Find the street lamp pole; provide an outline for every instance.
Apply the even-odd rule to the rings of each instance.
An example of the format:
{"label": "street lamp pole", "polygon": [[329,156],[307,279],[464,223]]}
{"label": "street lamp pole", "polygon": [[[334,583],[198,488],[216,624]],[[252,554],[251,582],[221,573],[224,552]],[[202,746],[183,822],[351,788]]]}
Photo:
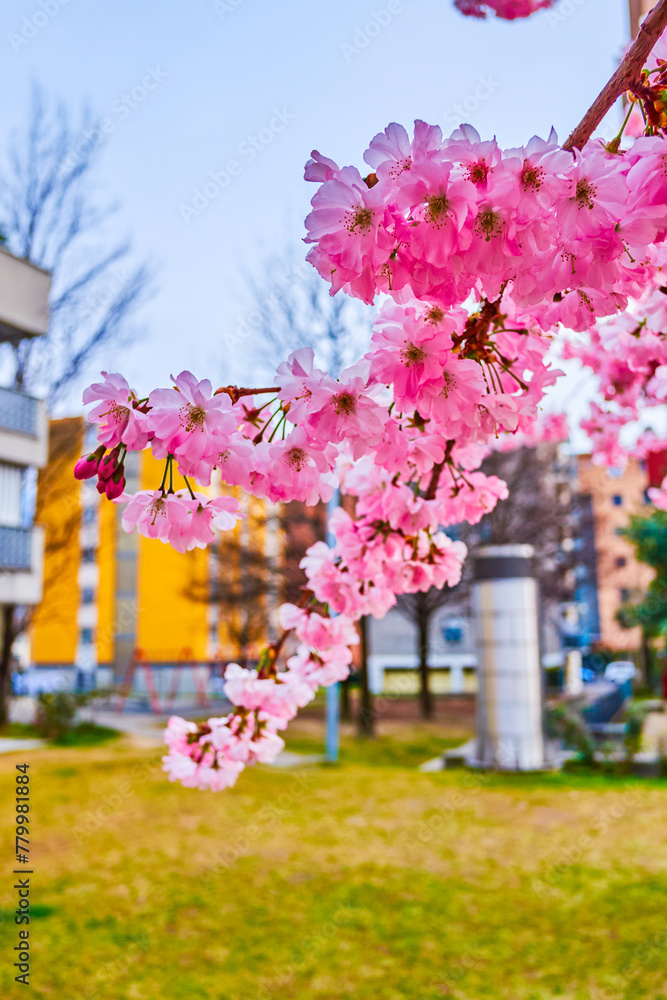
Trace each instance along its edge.
{"label": "street lamp pole", "polygon": [[[337,762],[339,754],[339,725],[340,703],[340,687],[338,682],[326,687],[326,760],[332,763]],[[331,520],[333,513],[340,504],[340,491],[337,487],[327,506],[327,545],[334,547],[336,539],[331,529]]]}

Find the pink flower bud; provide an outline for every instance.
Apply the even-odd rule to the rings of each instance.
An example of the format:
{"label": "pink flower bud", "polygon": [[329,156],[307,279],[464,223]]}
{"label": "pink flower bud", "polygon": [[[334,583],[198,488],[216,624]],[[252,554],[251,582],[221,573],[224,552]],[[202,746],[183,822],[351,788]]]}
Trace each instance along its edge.
{"label": "pink flower bud", "polygon": [[104,491],[108,500],[113,500],[120,496],[123,493],[126,483],[124,476],[120,470],[106,481]]}
{"label": "pink flower bud", "polygon": [[98,470],[98,475],[101,480],[107,480],[115,473],[118,467],[118,461],[119,449],[117,447],[107,454],[100,462]]}
{"label": "pink flower bud", "polygon": [[116,467],[116,462],[114,458],[110,456],[106,456],[100,463],[98,471],[99,479],[103,481],[111,477]]}
{"label": "pink flower bud", "polygon": [[74,475],[77,480],[84,480],[94,477],[98,472],[99,464],[105,449],[103,446],[87,456],[82,456],[75,465],[74,470]]}

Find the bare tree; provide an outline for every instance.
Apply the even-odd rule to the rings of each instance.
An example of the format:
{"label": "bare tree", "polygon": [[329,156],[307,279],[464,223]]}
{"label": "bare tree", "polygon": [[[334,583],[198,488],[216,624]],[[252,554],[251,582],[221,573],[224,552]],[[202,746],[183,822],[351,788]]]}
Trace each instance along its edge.
{"label": "bare tree", "polygon": [[[131,264],[130,245],[126,242],[109,247],[104,228],[113,213],[113,208],[100,208],[90,185],[90,172],[99,146],[90,136],[94,134],[94,118],[85,108],[76,122],[64,106],[49,107],[39,87],[34,89],[27,128],[9,139],[5,159],[0,164],[0,242],[7,250],[52,274],[49,330],[45,336],[3,343],[1,357],[9,370],[8,377],[14,387],[44,395],[51,406],[64,397],[104,345],[122,343],[130,334],[129,320],[148,290],[150,275],[147,266]],[[0,658],[0,717],[6,716],[6,696],[13,643],[26,626],[30,616],[9,605],[4,612]]]}
{"label": "bare tree", "polygon": [[12,666],[12,652],[13,644],[25,627],[23,613],[19,611],[15,605],[4,605],[1,609],[2,620],[1,625],[2,644],[0,650],[0,727],[5,726],[9,720],[10,681]]}
{"label": "bare tree", "polygon": [[235,649],[235,657],[242,666],[247,664],[250,647],[266,638],[269,626],[267,603],[276,586],[276,572],[268,563],[264,549],[258,545],[254,537],[241,542],[229,532],[219,537],[214,550],[214,568],[205,593],[200,595],[209,603],[215,605],[224,617],[227,634]]}
{"label": "bare tree", "polygon": [[434,614],[440,608],[452,602],[452,591],[448,588],[440,589],[433,587],[427,591],[397,596],[397,609],[404,617],[415,625],[417,633],[418,655],[418,669],[420,681],[420,706],[422,718],[431,719],[434,714],[434,701],[430,688],[429,663],[430,641],[430,630]]}
{"label": "bare tree", "polygon": [[315,364],[336,378],[344,368],[355,361],[368,343],[370,337],[371,317],[369,309],[361,303],[344,295],[329,296],[329,287],[311,265],[288,250],[283,256],[266,259],[260,273],[247,276],[248,302],[245,316],[240,322],[237,332],[239,340],[251,335],[259,348],[253,357],[262,357],[267,374],[273,374],[275,367],[293,351],[305,347],[312,347],[315,353]]}
{"label": "bare tree", "polygon": [[[532,448],[524,447],[509,452],[497,451],[486,458],[481,469],[488,475],[496,475],[508,484],[509,498],[501,502],[476,526],[460,525],[457,534],[472,550],[476,545],[531,544],[535,551],[535,568],[544,612],[571,596],[568,571],[571,560],[563,549],[563,539],[571,533],[573,501],[568,463],[560,457],[558,445],[546,444]],[[464,584],[470,580],[470,566],[466,566]]]}
{"label": "bare tree", "polygon": [[104,228],[115,209],[99,207],[90,184],[90,173],[100,145],[87,137],[93,133],[94,119],[85,108],[77,122],[63,105],[49,107],[40,89],[34,89],[27,129],[9,139],[5,160],[0,166],[0,232],[7,250],[52,273],[49,331],[48,335],[7,345],[13,370],[11,375],[14,386],[43,394],[51,404],[63,397],[101,348],[111,342],[118,344],[130,334],[129,319],[149,288],[149,271],[145,265],[133,265],[128,242],[109,247]]}

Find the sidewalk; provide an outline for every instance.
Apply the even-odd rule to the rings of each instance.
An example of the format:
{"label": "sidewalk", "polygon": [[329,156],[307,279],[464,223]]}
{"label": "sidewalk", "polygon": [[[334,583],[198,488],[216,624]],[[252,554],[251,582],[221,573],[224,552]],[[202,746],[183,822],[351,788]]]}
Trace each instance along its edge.
{"label": "sidewalk", "polygon": [[47,741],[40,739],[27,739],[5,738],[0,737],[0,754],[37,749],[47,745]]}
{"label": "sidewalk", "polygon": [[[164,731],[169,717],[137,712],[116,712],[110,709],[98,710],[84,708],[81,713],[81,717],[98,725],[118,730],[131,739],[136,746],[151,747],[164,745]],[[285,750],[277,757],[272,766],[287,768],[318,764],[325,760],[325,756],[300,754]],[[12,700],[10,708],[10,722],[31,722],[34,714],[34,699],[26,696]],[[49,745],[47,740],[25,739],[0,738],[0,754],[14,751],[35,749]],[[196,707],[183,713],[200,718],[206,711]],[[224,712],[222,708],[210,708],[210,712]]]}

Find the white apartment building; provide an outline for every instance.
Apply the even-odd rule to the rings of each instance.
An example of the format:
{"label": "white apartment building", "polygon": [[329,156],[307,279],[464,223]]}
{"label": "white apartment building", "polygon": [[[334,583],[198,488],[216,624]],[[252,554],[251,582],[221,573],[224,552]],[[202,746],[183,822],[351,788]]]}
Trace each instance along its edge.
{"label": "white apartment building", "polygon": [[[0,388],[0,603],[1,621],[6,624],[14,607],[40,603],[42,591],[43,532],[33,523],[32,502],[33,493],[32,470],[45,466],[47,458],[47,420],[44,402],[16,389]],[[50,278],[48,273],[0,248],[0,343],[14,343],[47,333]]]}

